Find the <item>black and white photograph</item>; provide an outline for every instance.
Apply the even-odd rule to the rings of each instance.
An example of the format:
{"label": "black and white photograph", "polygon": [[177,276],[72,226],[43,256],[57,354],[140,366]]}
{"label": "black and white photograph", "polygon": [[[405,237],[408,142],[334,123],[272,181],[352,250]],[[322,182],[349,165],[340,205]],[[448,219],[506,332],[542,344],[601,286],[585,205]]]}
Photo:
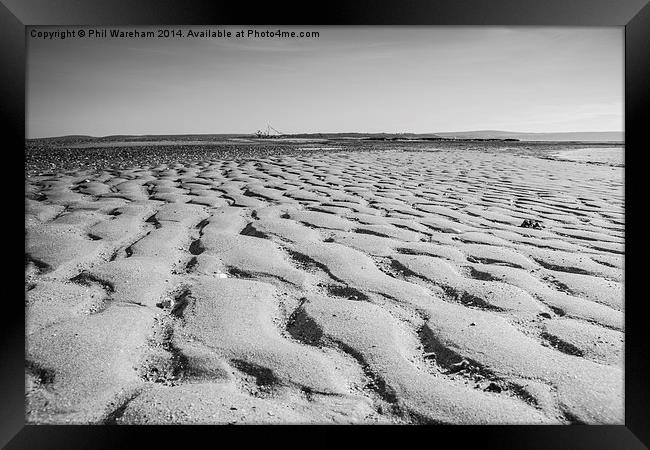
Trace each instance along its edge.
{"label": "black and white photograph", "polygon": [[30,425],[361,424],[408,425],[623,425],[625,420],[625,126],[625,29],[620,26],[581,27],[559,26],[52,26],[26,27],[25,134],[25,422]]}

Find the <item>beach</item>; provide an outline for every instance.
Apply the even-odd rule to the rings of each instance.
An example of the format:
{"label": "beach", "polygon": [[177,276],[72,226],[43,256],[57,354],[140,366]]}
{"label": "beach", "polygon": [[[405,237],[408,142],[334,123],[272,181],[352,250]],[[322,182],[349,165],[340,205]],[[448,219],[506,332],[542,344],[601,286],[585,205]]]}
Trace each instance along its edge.
{"label": "beach", "polygon": [[347,424],[624,424],[624,169],[622,146],[537,145],[517,143],[430,143],[292,142],[272,147],[242,141],[218,154],[207,150],[192,138],[189,145],[145,148],[145,144],[80,144],[57,150],[37,148],[27,152],[25,194],[26,422],[40,424],[225,424],[324,423]]}

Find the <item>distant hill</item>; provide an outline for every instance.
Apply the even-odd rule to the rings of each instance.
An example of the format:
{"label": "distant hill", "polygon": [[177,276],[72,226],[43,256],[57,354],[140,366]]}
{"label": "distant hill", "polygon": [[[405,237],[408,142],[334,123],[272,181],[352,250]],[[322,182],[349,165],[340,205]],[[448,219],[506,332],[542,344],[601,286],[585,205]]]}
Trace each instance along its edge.
{"label": "distant hill", "polygon": [[548,133],[532,133],[491,130],[476,130],[478,131],[456,132],[414,133],[361,133],[357,132],[339,133],[304,133],[283,135],[283,137],[299,138],[342,139],[348,138],[357,139],[389,140],[400,139],[425,139],[430,140],[443,139],[504,140],[537,141],[570,141],[593,142],[624,142],[624,132],[570,132]]}
{"label": "distant hill", "polygon": [[433,133],[372,133],[350,132],[342,132],[340,133],[311,133],[289,134],[282,135],[285,137],[298,138],[310,138],[333,139],[351,138],[364,139],[442,139],[442,137]]}
{"label": "distant hill", "polygon": [[461,139],[503,139],[512,138],[524,141],[577,141],[600,142],[624,142],[624,132],[569,132],[547,133],[535,133],[515,132],[492,130],[479,130],[477,131],[455,132],[441,132],[436,134],[442,137]]}

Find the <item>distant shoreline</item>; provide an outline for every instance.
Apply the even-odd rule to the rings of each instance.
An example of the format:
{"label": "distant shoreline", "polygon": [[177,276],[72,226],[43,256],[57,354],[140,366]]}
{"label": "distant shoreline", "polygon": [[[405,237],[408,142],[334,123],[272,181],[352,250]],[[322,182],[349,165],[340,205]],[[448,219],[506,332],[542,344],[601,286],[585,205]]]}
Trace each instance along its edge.
{"label": "distant shoreline", "polygon": [[567,137],[581,134],[587,137],[582,139],[550,139],[550,137],[556,137],[562,133],[513,133],[509,136],[492,137],[479,135],[471,136],[466,133],[459,133],[459,136],[452,136],[448,133],[435,134],[429,133],[418,134],[414,133],[305,133],[301,134],[289,134],[269,136],[257,136],[253,134],[183,134],[161,135],[112,135],[99,137],[86,135],[69,135],[52,137],[30,138],[25,139],[25,143],[44,143],[58,145],[125,142],[141,143],[154,142],[183,142],[187,144],[195,143],[200,144],[213,141],[230,141],[243,140],[257,142],[271,141],[276,142],[281,142],[293,140],[358,141],[432,142],[514,142],[537,143],[579,143],[624,145],[624,139],[595,139],[595,137],[601,137],[606,133],[593,133],[594,139],[587,138],[590,133],[567,133]]}

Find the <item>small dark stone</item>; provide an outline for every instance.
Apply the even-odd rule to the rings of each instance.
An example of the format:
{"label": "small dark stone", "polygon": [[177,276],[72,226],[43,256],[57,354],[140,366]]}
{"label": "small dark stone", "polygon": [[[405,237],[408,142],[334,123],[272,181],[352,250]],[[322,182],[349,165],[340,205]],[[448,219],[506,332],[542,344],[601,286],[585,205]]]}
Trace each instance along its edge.
{"label": "small dark stone", "polygon": [[474,326],[477,324],[474,323],[470,323],[470,326]]}
{"label": "small dark stone", "polygon": [[540,313],[538,315],[542,317],[550,319],[552,318],[550,314],[545,312]]}
{"label": "small dark stone", "polygon": [[539,221],[537,220],[529,219],[525,219],[520,226],[521,227],[525,228],[542,229],[542,227]]}
{"label": "small dark stone", "polygon": [[498,393],[502,392],[502,388],[500,386],[493,382],[491,382],[484,390],[484,391],[489,392],[494,392]]}

